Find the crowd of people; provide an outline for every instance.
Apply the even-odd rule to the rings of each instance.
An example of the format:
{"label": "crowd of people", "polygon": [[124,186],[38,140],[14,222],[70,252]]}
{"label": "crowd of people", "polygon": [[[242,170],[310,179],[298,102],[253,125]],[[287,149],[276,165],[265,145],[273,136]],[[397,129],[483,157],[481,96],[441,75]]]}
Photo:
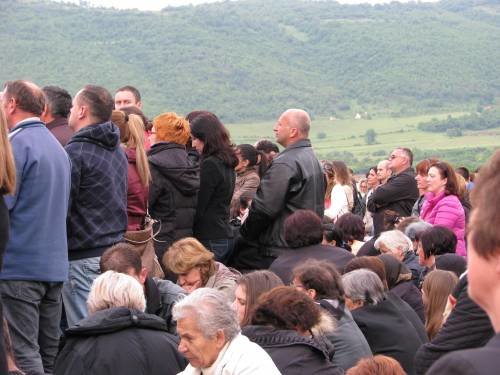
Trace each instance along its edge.
{"label": "crowd of people", "polygon": [[220,374],[227,375],[250,374],[496,374],[500,343],[500,213],[500,150],[473,175],[464,167],[454,168],[444,160],[430,159],[414,161],[411,149],[398,146],[363,176],[357,177],[342,160],[317,160],[309,136],[312,121],[306,110],[288,109],[280,115],[273,129],[276,144],[266,138],[254,144],[233,145],[228,130],[213,112],[196,110],[184,116],[168,111],[149,120],[142,111],[142,98],[136,87],[124,86],[113,95],[101,86],[85,85],[74,97],[57,85],[40,88],[30,81],[7,81],[0,96],[0,319],[0,374]]}

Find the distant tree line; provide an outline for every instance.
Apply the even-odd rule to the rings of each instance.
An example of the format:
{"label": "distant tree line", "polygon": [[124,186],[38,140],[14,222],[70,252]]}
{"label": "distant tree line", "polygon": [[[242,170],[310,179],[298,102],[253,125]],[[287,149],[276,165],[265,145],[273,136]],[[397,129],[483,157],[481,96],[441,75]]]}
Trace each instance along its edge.
{"label": "distant tree line", "polygon": [[417,127],[423,131],[445,133],[450,136],[461,136],[464,130],[482,130],[500,127],[500,109],[494,108],[495,109],[486,110],[461,117],[456,118],[449,116],[447,119],[443,120],[432,119],[431,121],[420,123]]}

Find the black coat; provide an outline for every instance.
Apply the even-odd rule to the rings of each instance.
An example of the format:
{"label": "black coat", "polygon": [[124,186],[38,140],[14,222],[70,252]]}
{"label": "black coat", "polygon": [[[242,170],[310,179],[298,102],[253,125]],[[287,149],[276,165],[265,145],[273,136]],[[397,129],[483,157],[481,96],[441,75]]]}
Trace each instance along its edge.
{"label": "black coat", "polygon": [[392,210],[403,216],[410,216],[415,202],[419,197],[419,193],[415,179],[415,174],[412,168],[409,168],[404,171],[396,175],[391,176],[388,180],[386,184],[377,187],[370,197],[367,203],[368,210],[373,213],[374,225],[374,231],[376,235],[383,231],[383,219],[384,211],[388,210]]}
{"label": "black coat", "polygon": [[465,275],[460,281],[454,294],[458,294],[457,303],[441,329],[432,341],[421,346],[416,355],[415,362],[417,374],[425,374],[428,369],[440,358],[450,352],[466,349],[470,349],[482,347],[490,340],[494,333],[491,323],[485,311],[469,298],[467,290],[467,278]]}
{"label": "black coat", "polygon": [[396,307],[389,299],[385,299],[376,305],[366,305],[352,311],[352,316],[367,340],[374,355],[380,354],[388,356],[397,360],[408,374],[414,374],[414,366],[413,362],[414,356],[420,345],[421,341],[413,326],[405,316]]}
{"label": "black coat", "polygon": [[286,218],[299,209],[310,209],[322,217],[324,213],[324,199],[326,188],[326,180],[321,166],[315,155],[308,139],[303,139],[289,146],[275,158],[261,179],[260,185],[252,202],[248,217],[241,228],[241,233],[246,239],[258,244],[257,246],[261,251],[263,255],[276,257],[282,252],[288,248],[284,236],[284,222]]}
{"label": "black coat", "polygon": [[333,354],[332,347],[327,347],[327,342],[320,342],[308,337],[299,335],[296,331],[290,330],[278,330],[272,327],[266,326],[247,326],[242,329],[242,333],[265,350],[283,375],[324,374],[343,374],[342,370],[331,363],[331,358]]}
{"label": "black coat", "polygon": [[400,313],[404,315],[412,325],[419,338],[421,344],[428,342],[428,337],[424,325],[421,320],[417,314],[408,303],[404,301],[390,290],[387,294],[387,299],[393,303]]}
{"label": "black coat", "polygon": [[173,143],[160,142],[152,146],[148,153],[148,158],[151,170],[152,180],[149,191],[149,212],[152,217],[160,221],[154,225],[154,232],[156,233],[155,250],[160,260],[164,252],[175,240],[193,235],[193,229],[197,200],[197,196],[200,185],[198,166],[190,160],[184,146]]}
{"label": "black coat", "polygon": [[453,374],[468,375],[496,375],[500,373],[500,332],[490,340],[486,346],[481,348],[458,351],[448,354],[433,365],[427,373],[429,375]]}
{"label": "black coat", "polygon": [[200,240],[211,240],[233,238],[232,228],[229,224],[230,209],[230,205],[235,185],[236,174],[233,168],[223,163],[222,160],[214,156],[208,156],[201,159],[200,174],[200,189],[196,209],[194,232],[195,237]]}
{"label": "black coat", "polygon": [[390,289],[392,293],[399,297],[409,305],[415,312],[422,322],[425,322],[424,309],[421,292],[415,285],[413,281],[408,280],[400,282]]}
{"label": "black coat", "polygon": [[355,257],[347,250],[329,245],[318,244],[300,248],[288,249],[275,260],[271,265],[269,269],[280,277],[285,285],[288,285],[292,280],[292,272],[293,268],[305,262],[306,260],[311,259],[330,262],[335,265],[338,270],[342,275],[345,265]]}
{"label": "black coat", "polygon": [[177,351],[178,339],[174,336],[168,333],[164,320],[156,316],[125,308],[114,308],[99,311],[82,321],[76,326],[66,331],[66,342],[56,361],[54,375],[107,375],[111,374],[130,375],[159,375],[176,374],[182,371],[187,365],[186,359]]}

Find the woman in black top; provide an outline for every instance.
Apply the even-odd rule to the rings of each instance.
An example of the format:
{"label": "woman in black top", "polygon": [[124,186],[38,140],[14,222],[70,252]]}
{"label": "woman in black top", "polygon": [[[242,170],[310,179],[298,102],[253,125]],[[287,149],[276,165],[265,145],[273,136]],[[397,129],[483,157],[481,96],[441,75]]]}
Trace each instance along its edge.
{"label": "woman in black top", "polygon": [[190,122],[193,148],[197,150],[201,157],[200,166],[200,185],[194,225],[194,235],[205,247],[213,252],[217,261],[225,263],[231,254],[233,246],[233,237],[231,228],[229,224],[229,210],[235,184],[235,167],[238,161],[227,130],[214,113],[206,111],[197,111],[189,113],[186,118]]}

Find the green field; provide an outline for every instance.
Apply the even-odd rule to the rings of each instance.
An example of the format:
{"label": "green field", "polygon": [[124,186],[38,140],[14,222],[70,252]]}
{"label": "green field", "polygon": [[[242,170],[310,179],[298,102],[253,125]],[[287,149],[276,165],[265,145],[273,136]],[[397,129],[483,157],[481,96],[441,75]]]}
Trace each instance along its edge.
{"label": "green field", "polygon": [[[445,113],[396,118],[388,117],[369,120],[362,119],[358,120],[353,119],[333,120],[326,118],[320,118],[313,120],[310,136],[315,150],[319,158],[344,160],[352,167],[357,170],[362,170],[388,155],[392,148],[399,146],[408,147],[415,151],[417,159],[421,157],[437,156],[456,164],[466,165],[473,168],[483,163],[491,153],[493,149],[500,147],[500,127],[481,131],[466,131],[463,136],[450,138],[444,133],[435,133],[420,131],[417,127],[418,123],[428,121],[433,118],[440,119],[446,119],[448,115],[458,117],[467,113],[461,112]],[[259,139],[266,138],[274,141],[272,129],[274,125],[271,121],[257,123],[228,124],[233,141],[237,144],[242,143],[253,143]],[[366,145],[364,134],[369,129],[374,129],[377,134],[376,144]]]}

